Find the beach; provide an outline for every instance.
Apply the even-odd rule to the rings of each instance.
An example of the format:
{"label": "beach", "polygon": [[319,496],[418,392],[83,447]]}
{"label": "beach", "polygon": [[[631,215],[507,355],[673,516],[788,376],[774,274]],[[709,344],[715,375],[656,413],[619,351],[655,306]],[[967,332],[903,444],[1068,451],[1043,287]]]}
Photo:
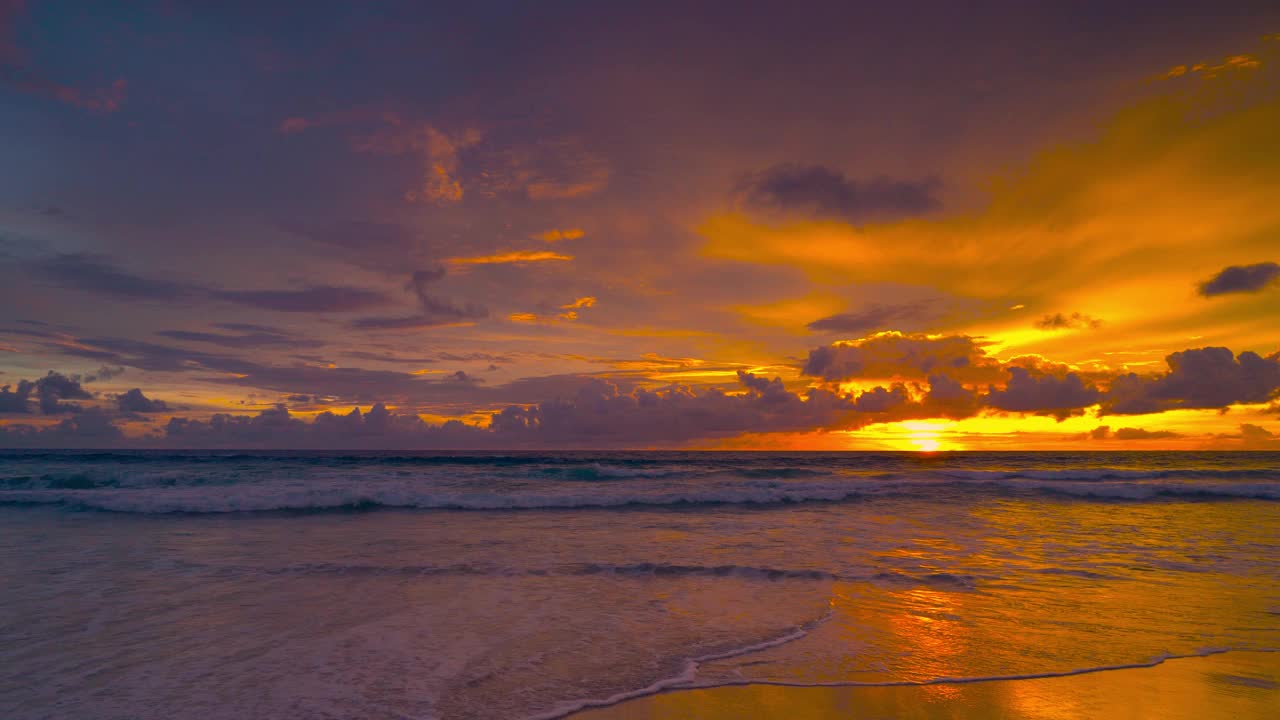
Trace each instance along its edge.
{"label": "beach", "polygon": [[[314,718],[542,719],[590,710],[585,717],[963,717],[1179,717],[1268,717],[1275,699],[1275,649],[1280,648],[1280,492],[1274,454],[1086,453],[514,453],[483,455],[114,451],[109,453],[5,453],[0,463],[0,716],[14,720]],[[984,682],[991,678],[1048,676],[1062,678]]]}

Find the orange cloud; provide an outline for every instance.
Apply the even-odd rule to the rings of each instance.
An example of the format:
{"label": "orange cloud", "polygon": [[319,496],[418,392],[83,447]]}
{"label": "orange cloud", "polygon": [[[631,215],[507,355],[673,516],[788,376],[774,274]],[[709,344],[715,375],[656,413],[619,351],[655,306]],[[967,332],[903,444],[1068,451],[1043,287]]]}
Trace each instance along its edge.
{"label": "orange cloud", "polygon": [[449,258],[445,262],[455,265],[511,264],[553,261],[573,261],[573,256],[547,251],[511,251],[491,255],[467,257],[459,257]]}
{"label": "orange cloud", "polygon": [[1262,67],[1262,62],[1254,56],[1245,54],[1227,56],[1220,64],[1199,63],[1192,65],[1177,65],[1165,73],[1165,78],[1175,78],[1191,74],[1199,74],[1206,78],[1212,78],[1230,70],[1251,70]]}
{"label": "orange cloud", "polygon": [[584,231],[576,228],[558,229],[554,228],[531,236],[531,238],[541,240],[549,243],[561,241],[578,239],[584,236]]}
{"label": "orange cloud", "polygon": [[404,193],[408,202],[424,202],[442,205],[457,204],[464,197],[464,187],[456,176],[459,166],[459,153],[476,145],[483,139],[483,134],[474,128],[452,135],[447,134],[428,124],[404,127],[396,115],[385,116],[390,126],[357,140],[354,148],[359,151],[383,154],[417,154],[422,156],[426,167],[421,187]]}
{"label": "orange cloud", "polygon": [[573,309],[593,307],[597,303],[597,298],[592,296],[578,297],[573,302],[560,306],[563,309],[569,310]]}

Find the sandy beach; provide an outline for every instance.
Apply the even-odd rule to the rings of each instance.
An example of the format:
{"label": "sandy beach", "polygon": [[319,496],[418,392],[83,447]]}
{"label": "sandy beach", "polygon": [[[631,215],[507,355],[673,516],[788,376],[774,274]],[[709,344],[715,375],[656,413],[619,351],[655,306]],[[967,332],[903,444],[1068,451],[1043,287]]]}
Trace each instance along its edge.
{"label": "sandy beach", "polygon": [[740,718],[810,720],[833,718],[875,720],[896,718],[916,720],[1058,720],[1159,718],[1163,720],[1261,719],[1280,717],[1280,653],[1233,652],[1216,655],[1169,660],[1155,667],[1096,672],[1061,677],[893,687],[792,687],[760,685],[672,691],[574,714],[572,720],[646,720],[678,718],[686,720],[726,720]]}

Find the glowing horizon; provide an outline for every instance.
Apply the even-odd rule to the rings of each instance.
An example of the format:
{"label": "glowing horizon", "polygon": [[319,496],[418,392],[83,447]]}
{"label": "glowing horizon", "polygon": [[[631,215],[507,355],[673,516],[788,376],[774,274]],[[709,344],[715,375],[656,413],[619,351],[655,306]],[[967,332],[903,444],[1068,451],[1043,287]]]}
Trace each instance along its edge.
{"label": "glowing horizon", "polygon": [[[1034,35],[1041,16],[991,19],[1009,47],[979,58],[982,37],[963,40],[973,58],[914,38],[915,19],[884,10],[882,41],[864,33],[865,48],[802,23],[776,29],[782,46],[759,42],[754,19],[692,13],[668,49],[700,72],[698,85],[666,63],[632,67],[623,58],[668,56],[635,47],[624,26],[650,27],[651,18],[545,16],[538,25],[547,38],[593,37],[591,49],[457,46],[440,50],[439,68],[492,79],[458,88],[442,77],[419,78],[382,42],[356,41],[362,59],[331,86],[286,26],[272,42],[246,32],[232,10],[221,36],[238,64],[218,72],[175,50],[171,72],[146,64],[147,48],[120,49],[122,33],[152,33],[158,43],[202,33],[195,19],[138,11],[112,29],[21,1],[0,8],[0,51],[9,135],[28,140],[3,179],[0,215],[0,446],[270,446],[813,449],[1280,449],[1280,126],[1280,16],[1232,16],[1156,36],[1134,16],[1124,40],[1099,36],[1095,56],[1062,70],[1078,50],[1065,34]],[[439,32],[425,9],[389,32],[417,41]],[[744,78],[729,57],[777,68],[774,78]],[[198,97],[171,82],[182,71],[219,90]],[[884,49],[907,43],[910,60],[884,66]],[[340,19],[316,14],[317,33],[343,34]],[[240,82],[258,100],[241,106],[223,95]],[[462,13],[461,26],[489,28],[494,18]],[[813,46],[814,57],[793,58],[785,48]],[[230,124],[218,102],[240,108]],[[936,93],[902,92],[927,81]],[[842,62],[815,71],[817,56]]]}

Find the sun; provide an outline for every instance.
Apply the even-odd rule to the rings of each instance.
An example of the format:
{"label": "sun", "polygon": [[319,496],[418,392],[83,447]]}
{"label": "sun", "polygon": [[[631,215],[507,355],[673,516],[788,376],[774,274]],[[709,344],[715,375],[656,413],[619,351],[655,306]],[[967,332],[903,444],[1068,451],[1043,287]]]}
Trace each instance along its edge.
{"label": "sun", "polygon": [[912,437],[910,441],[914,447],[913,449],[919,452],[936,452],[941,449],[942,445],[939,439],[935,437],[919,436],[921,437]]}
{"label": "sun", "polygon": [[918,421],[903,421],[891,426],[892,443],[897,449],[926,453],[930,453],[946,450],[959,449],[956,444],[947,438],[947,428],[950,423],[945,421]]}

